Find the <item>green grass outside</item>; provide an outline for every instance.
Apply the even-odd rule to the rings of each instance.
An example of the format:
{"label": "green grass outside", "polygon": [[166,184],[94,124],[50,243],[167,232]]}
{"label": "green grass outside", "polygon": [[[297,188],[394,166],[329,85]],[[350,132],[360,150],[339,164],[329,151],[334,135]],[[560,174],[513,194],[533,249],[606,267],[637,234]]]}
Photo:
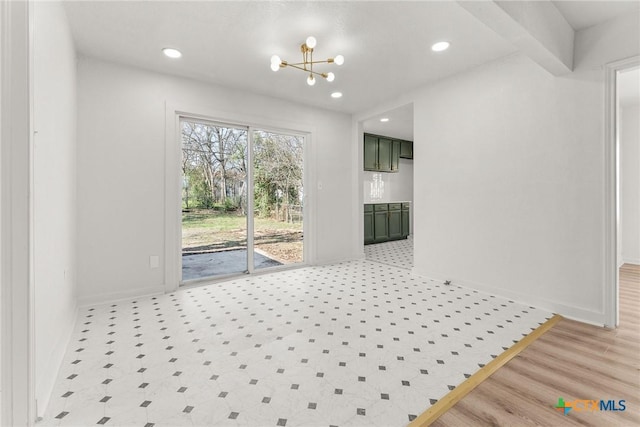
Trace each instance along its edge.
{"label": "green grass outside", "polygon": [[[209,229],[209,231],[216,231],[220,232],[244,229],[246,228],[246,217],[236,212],[228,212],[208,210],[203,210],[182,213],[182,223],[183,229]],[[270,229],[271,230],[302,230],[302,222],[290,223],[279,221],[269,218],[261,218],[256,216],[254,219],[255,223],[254,226],[256,230]]]}

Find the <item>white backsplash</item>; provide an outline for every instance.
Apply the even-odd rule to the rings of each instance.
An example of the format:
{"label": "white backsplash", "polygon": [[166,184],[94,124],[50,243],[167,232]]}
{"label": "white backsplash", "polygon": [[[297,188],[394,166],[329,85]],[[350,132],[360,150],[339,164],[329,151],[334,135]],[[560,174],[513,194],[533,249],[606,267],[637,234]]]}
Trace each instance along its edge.
{"label": "white backsplash", "polygon": [[386,173],[363,171],[363,189],[364,203],[392,202],[403,201],[413,201],[413,161],[404,159],[400,159],[399,173]]}
{"label": "white backsplash", "polygon": [[385,185],[382,173],[373,173],[372,179],[369,183],[369,196],[372,201],[381,201],[384,197],[385,189]]}

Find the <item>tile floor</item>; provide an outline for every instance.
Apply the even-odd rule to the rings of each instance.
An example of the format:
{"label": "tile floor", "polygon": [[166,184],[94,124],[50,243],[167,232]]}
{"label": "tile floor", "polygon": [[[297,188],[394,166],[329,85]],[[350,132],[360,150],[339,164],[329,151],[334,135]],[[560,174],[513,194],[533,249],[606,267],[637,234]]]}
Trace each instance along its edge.
{"label": "tile floor", "polygon": [[410,235],[409,238],[401,240],[375,244],[365,245],[365,258],[369,260],[410,270],[413,268],[413,240]]}
{"label": "tile floor", "polygon": [[126,426],[403,426],[505,349],[550,317],[550,313],[492,296],[411,276],[410,271],[365,260],[326,266],[310,267],[229,281],[168,294],[82,309],[45,417],[38,425],[81,426],[95,425]]}

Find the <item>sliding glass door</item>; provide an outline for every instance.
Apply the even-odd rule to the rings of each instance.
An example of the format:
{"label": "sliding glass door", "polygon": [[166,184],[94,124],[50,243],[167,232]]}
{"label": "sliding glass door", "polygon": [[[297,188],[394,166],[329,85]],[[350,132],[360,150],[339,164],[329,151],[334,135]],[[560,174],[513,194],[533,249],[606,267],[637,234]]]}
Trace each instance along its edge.
{"label": "sliding glass door", "polygon": [[262,257],[254,259],[254,267],[258,269],[270,266],[262,262],[263,257],[285,264],[303,263],[303,212],[304,200],[303,183],[304,153],[303,146],[305,137],[257,130],[253,134],[253,167],[254,227],[254,251]]}
{"label": "sliding glass door", "polygon": [[182,156],[182,230],[181,283],[252,272],[256,270],[303,262],[303,180],[303,151],[304,137],[264,131],[245,127],[185,118],[180,121]]}
{"label": "sliding glass door", "polygon": [[181,123],[182,140],[182,280],[187,281],[216,276],[241,273],[247,271],[247,166],[248,128],[244,128],[184,119]]}

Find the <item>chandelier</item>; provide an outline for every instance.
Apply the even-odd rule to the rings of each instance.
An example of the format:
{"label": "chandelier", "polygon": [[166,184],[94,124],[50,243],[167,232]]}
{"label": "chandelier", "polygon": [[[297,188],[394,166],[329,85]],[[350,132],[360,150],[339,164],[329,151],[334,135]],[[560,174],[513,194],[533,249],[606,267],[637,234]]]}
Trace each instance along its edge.
{"label": "chandelier", "polygon": [[334,81],[335,77],[334,73],[330,72],[326,73],[320,73],[313,70],[314,64],[327,63],[329,64],[334,63],[341,66],[344,62],[344,58],[342,55],[338,55],[333,58],[328,58],[327,60],[317,61],[313,61],[313,53],[317,42],[313,36],[309,36],[300,48],[302,53],[303,62],[295,63],[290,63],[281,59],[278,55],[273,55],[271,58],[271,69],[275,72],[287,66],[301,70],[310,74],[307,78],[307,84],[313,86],[316,82],[315,76],[319,76],[330,82]]}

